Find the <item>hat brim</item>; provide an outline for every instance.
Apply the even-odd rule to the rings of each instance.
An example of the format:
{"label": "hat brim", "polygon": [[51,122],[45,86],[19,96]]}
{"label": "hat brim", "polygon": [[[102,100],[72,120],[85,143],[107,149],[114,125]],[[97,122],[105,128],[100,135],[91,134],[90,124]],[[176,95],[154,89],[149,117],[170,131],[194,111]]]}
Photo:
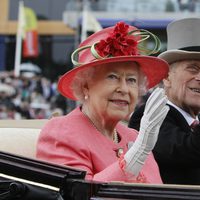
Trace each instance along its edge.
{"label": "hat brim", "polygon": [[137,62],[140,66],[140,67],[143,72],[147,77],[148,83],[147,87],[150,89],[151,88],[158,84],[161,80],[167,76],[168,72],[168,63],[163,60],[156,57],[148,56],[143,56],[137,55],[139,56],[129,56],[113,57],[91,62],[75,68],[67,72],[59,79],[58,84],[58,91],[64,96],[73,100],[77,100],[72,91],[71,86],[72,83],[74,78],[79,71],[84,70],[90,67],[93,67],[107,63],[124,62],[130,61]]}
{"label": "hat brim", "polygon": [[190,60],[192,59],[196,60],[194,59],[200,59],[200,52],[191,51],[177,50],[170,50],[166,51],[160,54],[158,57],[164,60],[170,64],[178,61],[190,59]]}

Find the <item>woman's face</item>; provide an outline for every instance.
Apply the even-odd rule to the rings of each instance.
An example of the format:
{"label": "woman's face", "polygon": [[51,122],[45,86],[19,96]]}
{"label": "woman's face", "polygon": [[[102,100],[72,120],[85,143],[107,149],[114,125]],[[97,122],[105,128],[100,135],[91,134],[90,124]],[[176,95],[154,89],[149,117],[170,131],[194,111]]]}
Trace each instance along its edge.
{"label": "woman's face", "polygon": [[99,67],[95,72],[92,81],[86,86],[84,90],[84,94],[88,96],[86,103],[91,114],[96,115],[95,118],[102,118],[108,121],[119,121],[124,119],[133,112],[134,109],[137,102],[138,96],[139,69],[137,64],[132,62],[128,62],[126,63],[115,63],[109,64]]}

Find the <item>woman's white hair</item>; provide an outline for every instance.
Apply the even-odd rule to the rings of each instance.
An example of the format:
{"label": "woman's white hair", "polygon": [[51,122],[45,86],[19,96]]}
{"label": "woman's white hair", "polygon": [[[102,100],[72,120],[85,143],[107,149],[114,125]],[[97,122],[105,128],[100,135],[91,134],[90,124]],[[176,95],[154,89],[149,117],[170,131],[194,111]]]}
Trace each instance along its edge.
{"label": "woman's white hair", "polygon": [[[71,88],[74,94],[74,95],[77,99],[79,101],[82,103],[84,102],[84,94],[83,89],[86,84],[90,82],[91,81],[96,81],[94,80],[93,80],[94,74],[97,73],[98,69],[99,68],[103,66],[94,66],[96,67],[91,67],[87,69],[81,70],[77,73],[71,85]],[[139,96],[143,96],[147,91],[147,78],[143,72],[141,71],[143,70],[139,70]]]}
{"label": "woman's white hair", "polygon": [[79,101],[82,103],[84,100],[84,94],[83,89],[86,84],[91,81],[93,76],[95,72],[97,67],[92,67],[94,68],[90,68],[83,70],[79,71],[76,75],[71,85],[71,89],[72,89],[74,95],[77,99]]}

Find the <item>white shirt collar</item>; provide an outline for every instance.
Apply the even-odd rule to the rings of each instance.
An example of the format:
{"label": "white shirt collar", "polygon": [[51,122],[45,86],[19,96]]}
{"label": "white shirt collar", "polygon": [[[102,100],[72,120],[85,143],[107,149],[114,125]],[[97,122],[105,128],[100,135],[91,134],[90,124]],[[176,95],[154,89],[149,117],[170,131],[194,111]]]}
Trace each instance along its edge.
{"label": "white shirt collar", "polygon": [[168,100],[167,104],[171,105],[172,106],[180,112],[183,116],[189,125],[189,126],[193,123],[194,119],[190,114],[186,112],[182,109],[175,105],[175,104]]}

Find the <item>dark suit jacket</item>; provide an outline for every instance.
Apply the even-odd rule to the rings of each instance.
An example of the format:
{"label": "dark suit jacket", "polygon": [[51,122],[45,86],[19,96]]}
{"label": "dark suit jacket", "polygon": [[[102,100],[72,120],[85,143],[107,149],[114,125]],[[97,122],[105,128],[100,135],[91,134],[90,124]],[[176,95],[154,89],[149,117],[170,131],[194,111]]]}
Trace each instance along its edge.
{"label": "dark suit jacket", "polygon": [[[181,113],[171,106],[166,118],[161,126],[157,142],[153,150],[154,156],[159,166],[161,176],[164,183],[177,184],[190,184],[195,185],[200,184],[200,125],[193,133],[190,128],[190,127]],[[144,105],[137,110],[133,114],[129,123],[129,127],[139,130],[140,120],[143,114]]]}

